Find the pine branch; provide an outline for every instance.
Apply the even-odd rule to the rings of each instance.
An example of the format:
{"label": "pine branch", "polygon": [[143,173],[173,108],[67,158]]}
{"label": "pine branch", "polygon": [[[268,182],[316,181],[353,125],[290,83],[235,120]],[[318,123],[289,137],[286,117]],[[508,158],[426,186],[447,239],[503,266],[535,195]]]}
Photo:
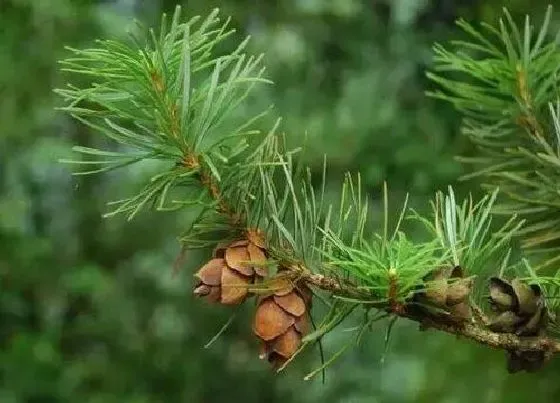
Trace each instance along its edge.
{"label": "pine branch", "polygon": [[[492,332],[480,324],[476,323],[465,323],[455,324],[433,318],[429,318],[404,311],[389,311],[394,315],[420,323],[422,330],[426,330],[430,328],[440,331],[469,339],[488,347],[509,351],[513,350],[519,353],[530,351],[537,351],[542,352],[550,356],[553,354],[560,353],[560,339],[545,337],[520,337],[514,334],[507,334]],[[347,284],[342,284],[336,279],[327,277],[320,274],[304,274],[299,278],[304,281],[309,285],[325,291],[339,295],[358,297],[365,297],[366,293],[360,291],[359,287],[354,286]]]}
{"label": "pine branch", "polygon": [[[75,56],[62,62],[65,71],[96,79],[82,88],[75,85],[57,91],[68,103],[62,109],[112,141],[112,150],[75,147],[87,160],[66,161],[87,167],[96,166],[78,174],[101,173],[151,159],[161,161],[162,168],[136,195],[113,203],[117,208],[107,215],[125,213],[130,220],[143,208],[152,204],[156,210],[193,209],[199,214],[181,237],[182,249],[215,247],[212,259],[196,273],[195,295],[226,304],[239,304],[254,295],[259,295],[253,330],[264,345],[262,355],[283,368],[305,347],[319,341],[361,306],[367,313],[358,331],[358,341],[372,322],[386,317],[411,319],[427,327],[468,338],[486,346],[507,350],[509,371],[536,370],[560,348],[559,342],[547,336],[557,331],[555,321],[560,275],[542,277],[526,259],[512,259],[512,238],[525,230],[535,242],[545,227],[531,220],[533,212],[519,211],[528,216],[529,227],[514,214],[498,229],[492,219],[498,194],[497,190],[476,203],[470,198],[458,203],[452,188],[435,196],[430,217],[409,210],[406,202],[390,232],[388,190],[384,187],[384,226],[381,234],[368,230],[368,198],[362,193],[360,176],[345,175],[338,207],[325,202],[326,161],[319,192],[312,185],[311,173],[297,162],[298,149],[287,149],[285,138],[277,133],[279,122],[266,134],[252,128],[267,110],[247,120],[236,109],[257,83],[266,83],[260,57],[254,58],[244,53],[247,40],[230,53],[217,54],[217,45],[232,33],[214,11],[204,20],[193,18],[182,24],[178,7],[168,28],[164,17],[159,35],[149,30],[144,43],[135,35],[129,44],[101,40],[96,49],[71,50]],[[487,86],[459,85],[438,77],[438,81],[456,94],[449,98],[471,116],[482,144],[494,143],[493,137],[512,136],[510,117],[520,112],[493,87],[496,69],[504,74],[498,77],[498,89],[510,93],[511,66],[518,65],[506,34],[505,54],[469,26],[464,25],[483,45],[462,45],[495,56],[490,65],[438,50],[446,65],[472,74]],[[541,95],[530,98],[523,74],[516,75],[525,128],[530,131],[529,143],[545,147],[546,126],[536,119],[535,99],[547,98],[548,80]],[[321,300],[329,311],[312,333],[305,328],[313,300]],[[553,47],[543,49],[524,47],[524,55],[548,68]],[[412,240],[403,226],[409,219],[424,223],[426,241]],[[530,188],[531,180],[510,172],[500,174],[509,195],[513,183]],[[487,172],[498,174],[494,165],[501,155],[495,149],[483,157]],[[531,155],[519,151],[510,163],[525,168]],[[551,166],[557,162],[550,155],[534,154]],[[479,306],[489,299],[491,319]],[[538,204],[548,212],[557,205],[550,201]],[[504,108],[510,111],[506,121],[502,118]],[[370,318],[371,308],[380,314]],[[522,72],[531,71],[525,62]]]}

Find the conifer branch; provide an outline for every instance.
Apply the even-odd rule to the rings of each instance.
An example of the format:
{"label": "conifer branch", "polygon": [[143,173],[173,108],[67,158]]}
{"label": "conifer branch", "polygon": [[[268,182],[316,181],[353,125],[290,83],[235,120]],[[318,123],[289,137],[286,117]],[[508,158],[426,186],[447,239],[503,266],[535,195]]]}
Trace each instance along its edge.
{"label": "conifer branch", "polygon": [[[484,52],[495,59],[476,61],[462,53],[453,54],[437,46],[441,70],[455,69],[481,80],[484,84],[457,83],[440,76],[430,75],[453,95],[440,92],[435,95],[452,101],[470,117],[470,133],[486,150],[482,174],[498,175],[507,195],[525,204],[521,212],[509,207],[507,221],[499,227],[493,219],[499,194],[497,188],[477,202],[470,198],[457,202],[452,187],[433,198],[431,215],[420,214],[403,205],[394,228],[390,232],[388,190],[384,187],[384,226],[381,234],[368,231],[368,199],[362,192],[360,176],[345,175],[338,207],[325,202],[326,162],[319,191],[312,186],[311,173],[296,162],[297,149],[287,150],[284,137],[277,134],[278,122],[268,134],[251,128],[264,112],[247,120],[235,111],[256,83],[266,83],[260,59],[245,55],[246,41],[229,54],[217,54],[216,45],[232,34],[227,21],[221,24],[216,10],[203,20],[194,18],[182,23],[178,7],[169,26],[164,17],[159,35],[150,30],[144,42],[134,36],[131,44],[99,40],[97,49],[71,50],[75,56],[63,61],[64,70],[97,80],[82,88],[73,84],[57,91],[68,103],[62,109],[114,142],[112,150],[75,147],[86,159],[67,162],[93,168],[77,174],[101,173],[151,159],[161,162],[162,170],[151,178],[137,195],[113,203],[115,210],[107,215],[125,213],[130,220],[147,205],[165,211],[188,207],[199,213],[181,238],[183,249],[215,247],[212,259],[197,272],[194,293],[211,301],[235,305],[254,295],[259,296],[253,330],[264,346],[261,354],[282,369],[306,346],[320,341],[359,306],[382,313],[362,321],[358,339],[372,322],[388,316],[413,320],[425,327],[468,338],[485,346],[507,350],[509,371],[538,370],[552,354],[560,351],[560,342],[548,336],[558,330],[555,321],[560,285],[560,271],[547,278],[535,271],[527,259],[512,259],[512,238],[524,232],[537,245],[557,237],[548,225],[535,221],[534,205],[549,215],[558,205],[553,184],[537,185],[538,202],[520,196],[512,185],[532,189],[534,176],[522,176],[532,160],[547,165],[546,174],[558,175],[557,151],[550,144],[549,127],[542,123],[542,103],[551,99],[552,81],[547,77],[557,59],[554,46],[544,46],[542,30],[534,47],[521,43],[523,57],[516,54],[506,27],[499,31],[506,50],[501,50],[464,22],[460,24],[483,44],[461,43],[465,48]],[[330,309],[315,330],[309,333],[308,316],[313,300],[322,300]],[[516,146],[514,127],[529,130],[522,147],[506,158],[496,150]],[[423,224],[425,241],[412,240],[403,227],[410,219]],[[491,318],[478,306],[488,300]],[[560,140],[558,112],[553,122]],[[513,38],[517,29],[506,15]],[[547,68],[530,70],[534,61]],[[499,170],[511,164],[518,172]],[[500,70],[504,76],[493,77]]]}
{"label": "conifer branch", "polygon": [[[372,305],[385,310],[392,315],[396,315],[402,318],[411,320],[419,323],[422,330],[433,329],[468,339],[487,347],[509,351],[515,351],[519,353],[530,351],[536,351],[545,353],[549,359],[553,354],[560,353],[560,340],[546,336],[536,337],[521,337],[515,334],[507,333],[499,333],[489,330],[483,325],[478,323],[474,320],[469,323],[454,323],[448,320],[418,314],[401,309],[395,310],[385,304],[371,302]],[[312,274],[300,268],[294,270],[294,274],[308,285],[335,295],[356,298],[368,298],[368,293],[354,285],[343,283],[338,279],[318,274]]]}

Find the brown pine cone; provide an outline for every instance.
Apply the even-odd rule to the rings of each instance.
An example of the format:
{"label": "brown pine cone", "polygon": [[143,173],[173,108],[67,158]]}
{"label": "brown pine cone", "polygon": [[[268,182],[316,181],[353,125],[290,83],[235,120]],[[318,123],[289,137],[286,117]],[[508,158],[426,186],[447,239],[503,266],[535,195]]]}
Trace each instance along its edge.
{"label": "brown pine cone", "polygon": [[261,359],[266,359],[276,368],[280,367],[295,354],[301,345],[303,336],[309,331],[309,310],[311,306],[311,292],[304,284],[296,287],[285,279],[283,287],[277,287],[272,294],[260,299],[258,305],[255,316],[253,330],[261,342]]}
{"label": "brown pine cone", "polygon": [[260,233],[256,230],[248,230],[246,239],[235,241],[227,245],[218,246],[214,252],[214,257],[195,274],[196,282],[194,291],[195,295],[206,298],[210,301],[230,305],[242,304],[249,295],[248,287],[255,282],[256,277],[265,277],[267,273],[266,266],[266,253],[264,241]]}
{"label": "brown pine cone", "polygon": [[[490,305],[495,314],[488,326],[490,330],[500,333],[512,333],[522,336],[536,336],[544,334],[548,319],[548,313],[540,287],[535,284],[529,285],[515,278],[510,281],[502,278],[492,277],[489,283],[489,299]],[[543,351],[508,351],[506,355],[508,372],[513,373],[521,371],[534,372],[538,370],[545,364],[546,357]]]}
{"label": "brown pine cone", "polygon": [[534,284],[528,285],[518,279],[514,279],[510,281],[496,277],[490,278],[489,287],[490,294],[489,297],[490,306],[497,313],[489,326],[492,331],[503,333],[515,333],[521,336],[537,336],[546,328],[548,315],[544,301],[544,297],[539,286]]}
{"label": "brown pine cone", "polygon": [[[426,310],[436,315],[441,315],[445,312],[449,320],[458,321],[462,321],[467,320],[471,317],[471,313],[468,299],[472,286],[472,278],[465,278],[461,266],[450,267],[440,268],[431,273],[424,278],[425,286],[425,291],[416,296],[416,301],[420,303]],[[438,310],[429,309],[431,306]]]}

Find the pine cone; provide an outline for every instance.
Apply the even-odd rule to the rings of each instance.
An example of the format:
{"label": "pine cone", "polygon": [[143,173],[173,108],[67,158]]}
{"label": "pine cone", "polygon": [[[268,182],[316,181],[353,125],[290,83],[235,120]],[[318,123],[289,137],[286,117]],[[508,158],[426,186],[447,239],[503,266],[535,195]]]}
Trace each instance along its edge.
{"label": "pine cone", "polygon": [[302,337],[309,331],[309,310],[311,306],[311,291],[303,284],[296,287],[287,280],[284,280],[282,286],[276,288],[273,293],[259,300],[255,316],[253,330],[261,342],[261,359],[267,359],[277,369],[293,356],[301,345]]}
{"label": "pine cone", "polygon": [[[492,331],[503,333],[514,333],[521,336],[536,336],[543,333],[547,323],[548,314],[539,285],[528,285],[517,279],[509,281],[495,277],[490,279],[489,289],[490,293],[489,300],[491,307],[496,313],[489,326]],[[508,372],[513,373],[521,371],[533,372],[539,369],[544,365],[546,358],[544,353],[539,351],[508,351],[506,355]]]}
{"label": "pine cone", "polygon": [[206,298],[210,301],[230,305],[236,305],[242,303],[250,294],[248,290],[249,286],[255,282],[256,278],[264,277],[268,274],[265,266],[266,258],[264,241],[260,233],[256,230],[248,230],[246,239],[235,241],[229,244],[218,246],[214,252],[214,257],[194,275],[197,280],[194,291],[195,295]]}
{"label": "pine cone", "polygon": [[528,285],[517,279],[509,281],[495,277],[490,279],[489,289],[490,291],[489,300],[491,307],[496,313],[489,327],[492,331],[503,333],[515,333],[521,336],[536,336],[546,327],[547,312],[539,285]]}
{"label": "pine cone", "polygon": [[[440,315],[445,314],[449,319],[462,321],[470,318],[471,314],[468,297],[472,287],[472,278],[464,278],[464,273],[460,266],[451,267],[439,268],[424,278],[425,285],[425,291],[417,296],[416,301],[425,306],[426,310],[436,315]],[[429,309],[430,305],[437,309]]]}

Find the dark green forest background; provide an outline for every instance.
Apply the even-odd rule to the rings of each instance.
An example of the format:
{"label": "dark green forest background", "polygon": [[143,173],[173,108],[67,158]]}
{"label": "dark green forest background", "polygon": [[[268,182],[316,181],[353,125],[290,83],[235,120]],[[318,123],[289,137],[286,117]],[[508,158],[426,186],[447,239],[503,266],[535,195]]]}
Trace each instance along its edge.
{"label": "dark green forest background", "polygon": [[[123,37],[133,16],[149,25],[157,25],[162,11],[173,11],[176,0],[0,0],[0,403],[48,402],[120,403],[177,402],[397,402],[552,402],[560,400],[560,362],[553,362],[538,374],[507,375],[503,354],[432,332],[419,332],[413,324],[397,323],[385,353],[385,323],[374,328],[363,345],[350,351],[327,370],[325,385],[319,377],[306,383],[302,376],[321,364],[317,350],[310,350],[284,374],[276,375],[257,356],[257,346],[250,329],[251,306],[245,306],[231,327],[208,350],[203,347],[229,317],[231,309],[204,304],[191,295],[191,274],[209,254],[191,252],[175,277],[172,268],[178,249],[177,235],[185,228],[190,214],[145,212],[130,223],[121,218],[102,219],[106,203],[135,190],[150,171],[150,165],[85,179],[71,176],[68,168],[56,161],[69,156],[72,144],[96,145],[103,139],[55,110],[59,102],[52,90],[65,84],[67,77],[60,74],[56,61],[66,56],[63,46],[86,47],[99,37]],[[476,183],[455,183],[466,169],[453,160],[454,155],[474,152],[459,132],[460,117],[447,105],[424,97],[430,85],[424,74],[432,62],[431,43],[461,37],[453,22],[459,16],[471,21],[495,21],[505,4],[520,22],[526,12],[539,19],[549,1],[525,0],[276,0],[184,1],[189,14],[205,14],[218,6],[239,30],[236,40],[250,33],[253,52],[265,51],[268,75],[277,85],[260,89],[246,106],[248,115],[273,102],[293,145],[307,140],[306,162],[316,171],[321,171],[323,153],[329,155],[329,195],[335,198],[343,171],[359,171],[377,209],[382,181],[387,180],[395,201],[410,191],[413,205],[424,209],[433,192],[454,183],[459,194],[478,191]],[[327,356],[337,351],[349,336],[342,329],[328,336],[324,346]],[[560,15],[555,13],[555,29],[560,28]]]}

